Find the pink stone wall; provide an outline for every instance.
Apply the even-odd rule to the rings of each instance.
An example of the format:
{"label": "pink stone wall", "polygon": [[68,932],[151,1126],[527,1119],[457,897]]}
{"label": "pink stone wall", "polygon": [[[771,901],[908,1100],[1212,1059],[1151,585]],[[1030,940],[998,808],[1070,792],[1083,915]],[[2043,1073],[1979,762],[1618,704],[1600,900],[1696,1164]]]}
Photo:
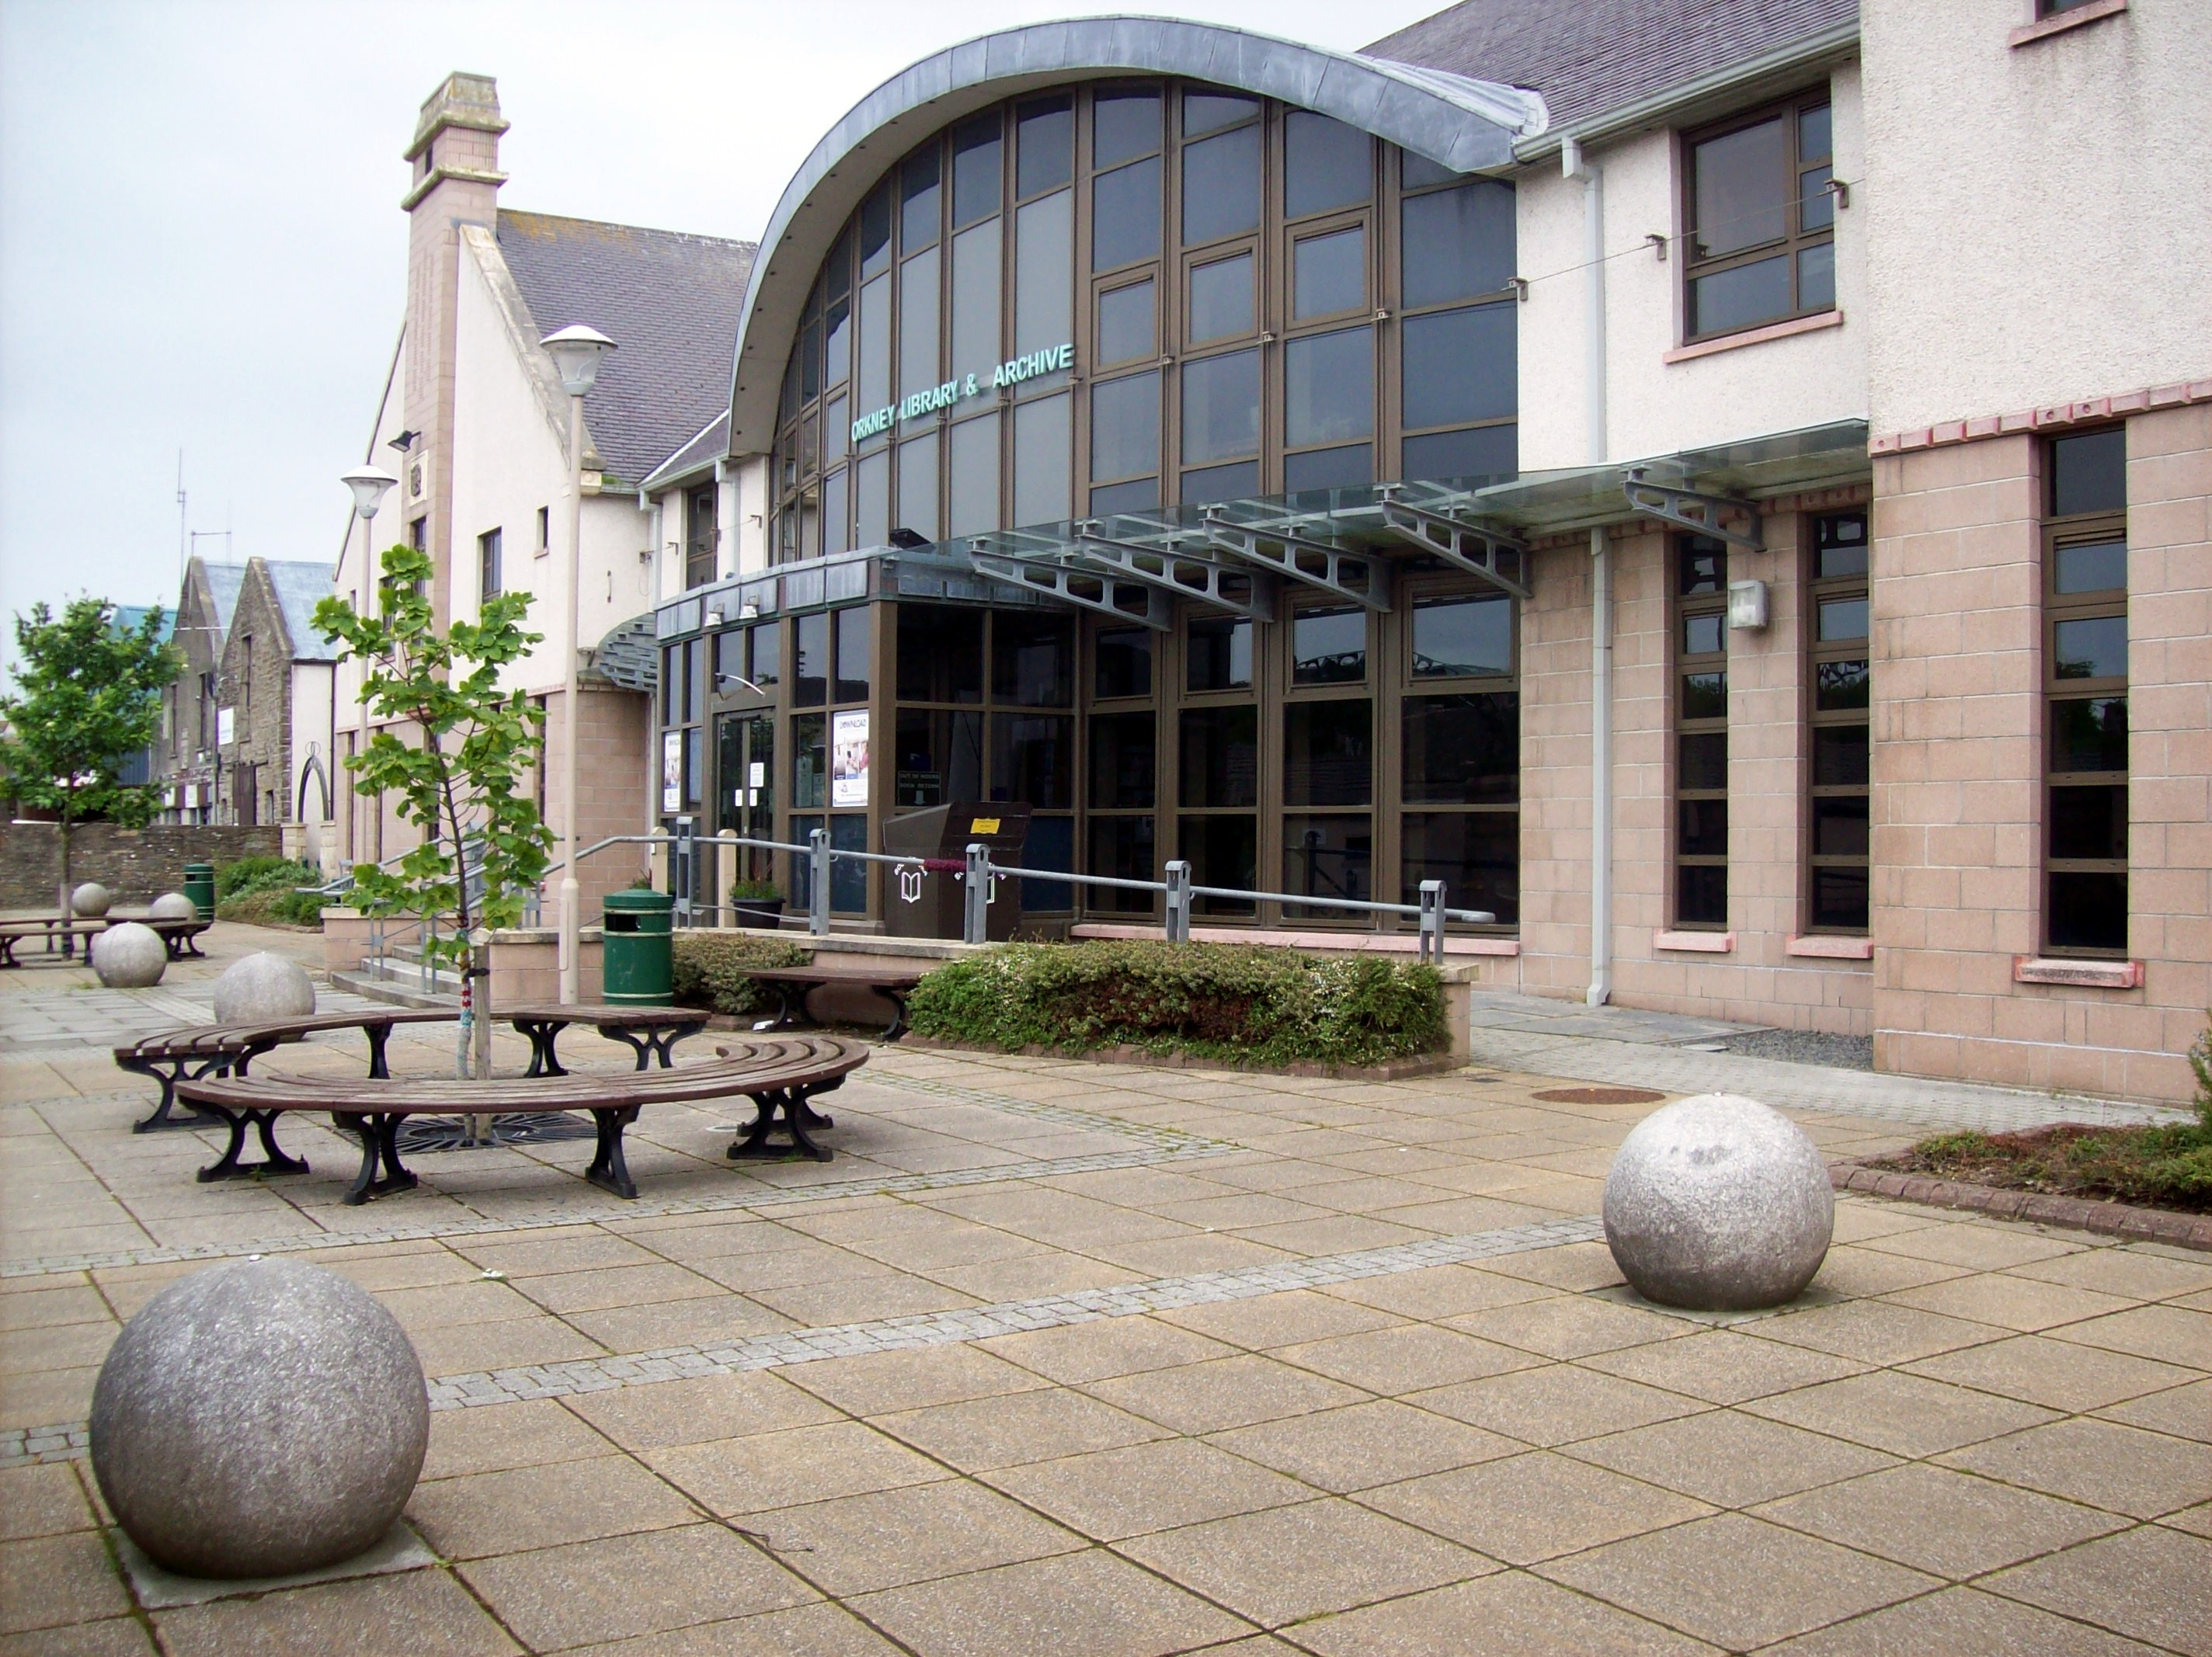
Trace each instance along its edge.
{"label": "pink stone wall", "polygon": [[1875,527],[1874,834],[1875,1030],[1878,1067],[1911,1073],[2181,1102],[2194,1090],[2183,1054],[2204,1023],[2212,986],[2212,552],[2208,552],[2208,497],[2212,497],[2212,411],[2200,405],[2140,414],[2129,422],[2130,701],[2130,956],[2146,963],[2140,988],[2016,982],[2014,960],[2039,955],[2042,938],[2043,686],[2039,447],[2033,435],[2019,434],[1876,458]]}

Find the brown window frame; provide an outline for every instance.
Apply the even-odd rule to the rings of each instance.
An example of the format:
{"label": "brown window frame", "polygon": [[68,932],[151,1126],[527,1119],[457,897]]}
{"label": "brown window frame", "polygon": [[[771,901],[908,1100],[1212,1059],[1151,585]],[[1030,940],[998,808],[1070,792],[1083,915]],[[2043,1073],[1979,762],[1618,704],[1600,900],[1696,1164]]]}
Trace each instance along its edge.
{"label": "brown window frame", "polygon": [[[1870,824],[1871,780],[1856,784],[1823,783],[1817,770],[1819,730],[1856,727],[1868,732],[1870,773],[1871,615],[1867,635],[1827,642],[1819,636],[1822,602],[1856,598],[1871,601],[1871,547],[1869,516],[1865,507],[1846,513],[1826,513],[1808,523],[1805,634],[1808,661],[1806,714],[1808,734],[1806,763],[1806,889],[1803,899],[1806,935],[1866,937],[1870,927],[1870,893],[1868,913],[1855,926],[1820,922],[1813,889],[1823,868],[1857,869],[1866,874],[1870,888],[1871,852],[1853,855],[1820,852],[1818,848],[1818,803],[1823,799],[1857,798],[1867,802]],[[1849,517],[1857,517],[1870,568],[1864,574],[1823,577],[1820,572],[1820,524]],[[1869,678],[1869,706],[1824,710],[1819,705],[1820,670],[1831,663],[1864,661]]]}
{"label": "brown window frame", "polygon": [[[1673,871],[1668,910],[1675,930],[1723,932],[1729,930],[1728,855],[1683,852],[1684,806],[1719,803],[1725,848],[1728,800],[1725,745],[1728,734],[1727,544],[1714,538],[1686,534],[1670,537],[1671,636],[1674,798],[1669,828]],[[1717,788],[1686,787],[1680,757],[1683,738],[1719,735],[1724,743],[1723,786]],[[1684,870],[1717,866],[1722,871],[1721,918],[1687,920],[1682,914]],[[1720,674],[1723,712],[1718,717],[1690,717],[1686,713],[1685,682],[1688,674],[1717,671]],[[1708,543],[1718,559],[1718,577],[1712,592],[1685,592],[1687,560],[1698,543]],[[1686,646],[1690,622],[1708,617],[1719,623],[1720,648],[1714,652],[1691,652]]]}
{"label": "brown window frame", "polygon": [[[2126,508],[2057,516],[2051,513],[2051,463],[2050,445],[2044,447],[2045,524],[2043,528],[2042,632],[2045,715],[2043,725],[2044,779],[2040,940],[2046,954],[2064,958],[2125,959],[2129,949],[2061,943],[2052,936],[2053,877],[2070,873],[2118,874],[2126,887],[2130,859],[2061,859],[2051,853],[2057,789],[2063,787],[2118,787],[2124,804],[2131,771],[2062,772],[2058,770],[2057,709],[2069,702],[2129,699],[2129,675],[2061,679],[2057,673],[2057,627],[2065,622],[2128,616],[2128,590],[2125,586],[2062,595],[2057,590],[2058,555],[2065,548],[2127,540]],[[2124,816],[2121,850],[2126,852]]]}
{"label": "brown window frame", "polygon": [[[1417,902],[1419,889],[1405,856],[1406,822],[1411,816],[1488,816],[1510,819],[1514,830],[1516,913],[1492,923],[1455,926],[1454,930],[1474,935],[1511,938],[1520,935],[1520,835],[1526,795],[1519,781],[1527,771],[1525,744],[1521,750],[1513,801],[1474,803],[1408,802],[1404,734],[1407,704],[1431,697],[1496,694],[1513,696],[1517,726],[1522,713],[1524,605],[1522,600],[1487,583],[1449,574],[1408,577],[1398,594],[1398,613],[1382,631],[1386,640],[1402,639],[1390,682],[1395,693],[1380,702],[1376,814],[1378,837],[1386,835],[1399,853],[1399,902]],[[1425,602],[1500,598],[1506,603],[1509,630],[1509,665],[1504,674],[1417,673],[1413,646],[1414,615]],[[1447,902],[1455,907],[1476,907],[1477,899],[1448,888]]]}
{"label": "brown window frame", "polygon": [[[1834,243],[1834,193],[1830,192],[1829,223],[1808,230],[1801,222],[1805,175],[1820,165],[1820,158],[1801,154],[1802,115],[1823,106],[1831,111],[1830,152],[1826,162],[1833,176],[1832,100],[1830,88],[1825,83],[1680,135],[1678,148],[1680,226],[1680,343],[1698,343],[1838,310],[1835,300],[1814,306],[1803,305],[1800,293],[1800,254],[1806,249]],[[1711,257],[1700,256],[1697,237],[1696,151],[1701,145],[1777,118],[1784,120],[1790,159],[1786,175],[1797,186],[1784,203],[1785,228],[1783,236]],[[1793,305],[1790,310],[1757,320],[1710,329],[1693,329],[1694,283],[1700,279],[1779,256],[1788,258]]]}

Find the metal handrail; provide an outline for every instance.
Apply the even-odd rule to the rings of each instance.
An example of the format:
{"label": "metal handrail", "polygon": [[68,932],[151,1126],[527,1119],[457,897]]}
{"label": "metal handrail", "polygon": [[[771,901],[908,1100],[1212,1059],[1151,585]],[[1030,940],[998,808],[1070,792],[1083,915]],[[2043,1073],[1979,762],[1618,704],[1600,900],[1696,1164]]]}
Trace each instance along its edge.
{"label": "metal handrail", "polygon": [[[1443,924],[1449,920],[1476,925],[1495,925],[1493,912],[1447,907],[1445,882],[1432,880],[1420,882],[1421,902],[1414,904],[1195,885],[1187,860],[1171,860],[1165,865],[1166,880],[1152,881],[1024,867],[992,862],[988,847],[979,842],[967,846],[963,867],[949,871],[967,887],[963,912],[963,942],[985,943],[988,910],[997,878],[1006,877],[1161,893],[1164,896],[1164,932],[1169,942],[1189,941],[1192,899],[1201,896],[1302,907],[1318,907],[1416,917],[1418,958],[1440,965],[1443,957]],[[731,835],[679,836],[665,834],[609,836],[578,852],[577,861],[615,844],[641,844],[765,849],[805,856],[809,860],[809,932],[817,937],[830,933],[830,867],[834,859],[883,864],[925,874],[934,859],[912,853],[893,855],[829,846],[826,828],[810,829],[808,844]],[[702,906],[719,913],[737,906],[718,902]]]}

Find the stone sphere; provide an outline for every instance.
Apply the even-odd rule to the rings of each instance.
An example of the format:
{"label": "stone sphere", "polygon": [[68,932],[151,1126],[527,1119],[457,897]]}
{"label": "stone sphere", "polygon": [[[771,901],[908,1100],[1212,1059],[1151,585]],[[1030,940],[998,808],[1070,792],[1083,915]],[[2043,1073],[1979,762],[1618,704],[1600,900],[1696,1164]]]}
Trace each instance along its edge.
{"label": "stone sphere", "polygon": [[427,1387],[418,1358],[397,1320],[362,1289],[325,1268],[284,1259],[230,1262],[193,1273],[157,1295],[122,1329],[97,1377],[90,1423],[90,1457],[102,1493],[123,1528],[156,1563],[181,1575],[234,1580],[315,1570],[359,1554],[385,1536],[412,1492],[424,1460],[429,1425]]}
{"label": "stone sphere", "polygon": [[1757,1101],[1733,1095],[1702,1095],[1664,1107],[1632,1130],[1614,1157],[1603,1193],[1602,1217],[1607,1243],[1617,1265],[1637,1292],[1658,1303],[1708,1311],[1756,1309],[1781,1304],[1798,1296],[1816,1273],[1832,1241],[1835,1202],[1826,1165],[1814,1142],[1790,1120]]}
{"label": "stone sphere", "polygon": [[85,918],[99,918],[106,915],[112,903],[112,895],[104,885],[96,882],[88,882],[76,887],[72,894],[71,907],[76,915]]}
{"label": "stone sphere", "polygon": [[114,925],[88,941],[91,965],[101,985],[109,988],[143,988],[159,984],[168,962],[167,949],[161,935],[150,927],[135,921]]}
{"label": "stone sphere", "polygon": [[316,991],[304,968],[287,956],[266,950],[243,957],[228,967],[219,978],[213,991],[213,1017],[219,1023],[244,1023],[313,1015],[316,1009]]}
{"label": "stone sphere", "polygon": [[149,917],[154,920],[198,920],[198,908],[191,898],[180,893],[168,892],[156,896],[149,907]]}

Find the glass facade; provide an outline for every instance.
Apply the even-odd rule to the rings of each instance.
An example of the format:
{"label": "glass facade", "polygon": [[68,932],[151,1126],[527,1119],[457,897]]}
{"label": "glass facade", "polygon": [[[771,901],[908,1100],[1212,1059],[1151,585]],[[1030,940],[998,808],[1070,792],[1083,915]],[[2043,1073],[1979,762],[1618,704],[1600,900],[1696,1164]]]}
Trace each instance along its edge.
{"label": "glass facade", "polygon": [[1514,193],[1510,183],[1452,174],[1339,121],[1269,100],[1187,82],[1103,83],[1014,100],[938,132],[890,170],[842,230],[811,287],[782,382],[774,464],[772,558],[781,563],[915,537],[925,543],[1107,514],[1370,484],[1397,476],[1498,482],[1517,470]]}
{"label": "glass facade", "polygon": [[[1359,930],[1413,924],[1297,900],[1412,901],[1430,877],[1511,931],[1519,915],[1519,603],[1476,574],[1416,555],[1393,581],[1376,548],[1366,586],[1344,590],[1243,565],[1224,604],[1181,595],[1127,618],[1035,599],[947,566],[969,539],[1040,530],[1065,546],[1082,518],[1115,519],[1352,489],[1406,476],[1480,484],[1513,477],[1517,464],[1514,205],[1510,185],[1450,173],[1333,118],[1240,92],[1159,79],[1040,91],[967,118],[921,143],[873,183],[811,284],[780,388],[765,572],[723,584],[665,624],[674,750],[667,815],[702,811],[700,832],[879,849],[886,818],[967,801],[1030,808],[1024,866],[1156,881],[1170,858],[1188,860],[1198,884],[1285,893],[1285,902],[1202,896],[1200,914],[1226,921]],[[1158,896],[1027,877],[1021,895],[1031,926],[1158,917]],[[839,865],[830,896],[834,913],[883,917],[896,883]],[[795,908],[809,898],[803,858],[745,853],[739,874],[779,883]],[[718,671],[692,678],[690,627]]]}

